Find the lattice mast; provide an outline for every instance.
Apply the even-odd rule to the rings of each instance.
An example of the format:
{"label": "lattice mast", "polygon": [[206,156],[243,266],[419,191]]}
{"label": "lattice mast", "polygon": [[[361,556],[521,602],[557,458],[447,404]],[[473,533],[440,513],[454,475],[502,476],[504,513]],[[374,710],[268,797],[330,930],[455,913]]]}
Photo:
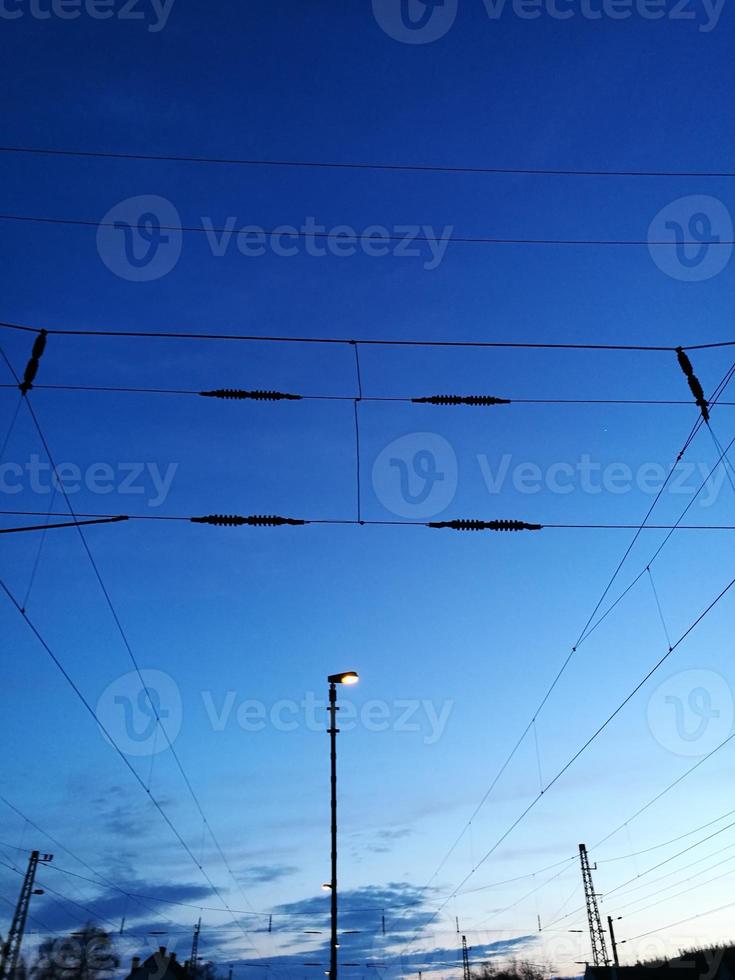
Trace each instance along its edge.
{"label": "lattice mast", "polygon": [[34,892],[34,883],[38,864],[51,862],[53,856],[49,854],[42,854],[38,851],[33,851],[30,856],[28,865],[21,888],[20,894],[11,925],[0,955],[0,980],[14,980],[17,971],[31,897]]}
{"label": "lattice mast", "polygon": [[466,936],[462,934],[462,950],[463,972],[463,980],[471,980],[469,960],[469,953],[467,943]]}
{"label": "lattice mast", "polygon": [[608,956],[605,935],[603,929],[591,872],[586,845],[580,843],[579,848],[582,875],[591,943],[593,962],[595,966],[608,966],[610,961]]}

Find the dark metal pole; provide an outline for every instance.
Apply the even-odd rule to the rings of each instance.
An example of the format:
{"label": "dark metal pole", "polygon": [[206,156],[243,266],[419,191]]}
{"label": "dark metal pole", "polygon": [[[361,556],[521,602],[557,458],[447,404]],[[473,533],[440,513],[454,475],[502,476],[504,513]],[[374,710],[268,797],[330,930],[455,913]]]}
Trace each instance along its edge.
{"label": "dark metal pole", "polygon": [[614,962],[615,967],[619,967],[619,962],[616,939],[615,936],[612,917],[608,916],[607,918],[612,947]]}
{"label": "dark metal pole", "polygon": [[328,731],[330,736],[331,798],[331,928],[330,955],[330,980],[337,980],[338,916],[337,887],[337,779],[336,756],[336,737],[338,733],[336,722],[336,713],[338,709],[336,702],[336,683],[330,683],[329,692],[329,707],[330,727]]}

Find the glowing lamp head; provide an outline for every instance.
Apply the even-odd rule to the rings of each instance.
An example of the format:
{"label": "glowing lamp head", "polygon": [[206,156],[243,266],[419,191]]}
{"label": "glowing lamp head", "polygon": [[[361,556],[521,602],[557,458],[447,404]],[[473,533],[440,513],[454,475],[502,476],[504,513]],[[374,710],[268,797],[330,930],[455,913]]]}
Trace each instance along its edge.
{"label": "glowing lamp head", "polygon": [[347,671],[336,674],[329,675],[327,679],[330,684],[336,684],[353,685],[359,682],[359,674],[355,671]]}

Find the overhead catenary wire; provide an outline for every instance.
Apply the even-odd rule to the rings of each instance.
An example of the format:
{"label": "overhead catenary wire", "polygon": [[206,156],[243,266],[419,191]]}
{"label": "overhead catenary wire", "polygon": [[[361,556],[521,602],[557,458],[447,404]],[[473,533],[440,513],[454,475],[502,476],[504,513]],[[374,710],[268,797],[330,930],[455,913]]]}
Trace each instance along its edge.
{"label": "overhead catenary wire", "polygon": [[[565,523],[553,522],[531,525],[527,528],[504,527],[506,525],[525,524],[525,522],[502,520],[482,521],[459,519],[448,522],[440,522],[323,518],[296,519],[273,515],[208,515],[193,517],[183,515],[143,514],[117,515],[98,513],[75,512],[76,518],[93,518],[93,523],[119,521],[136,522],[189,523],[213,526],[219,528],[268,528],[320,526],[331,527],[397,527],[443,529],[457,524],[470,526],[459,530],[493,530],[501,532],[527,529],[534,530],[637,530],[640,525],[633,523]],[[648,531],[735,531],[735,524],[677,524],[648,524],[642,529]],[[45,511],[0,510],[0,516],[15,517],[48,515]],[[85,526],[79,521],[69,522],[68,527]],[[64,513],[52,512],[49,517],[64,517]]]}
{"label": "overhead catenary wire", "polygon": [[618,715],[644,685],[660,668],[696,628],[709,613],[730,591],[735,585],[734,577],[727,584],[707,606],[690,624],[671,647],[647,672],[626,696],[570,758],[561,767],[546,785],[531,801],[511,824],[506,829],[464,877],[460,883],[432,914],[429,920],[420,927],[425,929],[458,893],[467,882],[536,806],[548,791],[552,788]]}
{"label": "overhead catenary wire", "polygon": [[[451,856],[474,819],[483,807],[500,779],[510,764],[571,662],[603,602],[645,526],[649,526],[648,521],[672,476],[676,466],[691,443],[702,422],[701,417],[693,426],[676,460],[671,466],[665,480],[654,498],[644,518],[615,569],[571,650],[562,663],[522,732],[508,753],[484,794],[459,833],[442,858],[426,884],[431,884]],[[714,395],[722,394],[722,390],[719,385]]]}
{"label": "overhead catenary wire", "polygon": [[[0,792],[0,802],[14,813],[44,838],[49,840],[54,847],[66,854],[96,877],[93,879],[84,879],[99,887],[103,885],[114,890],[129,899],[134,899],[138,905],[146,911],[155,915],[170,923],[175,924],[169,919],[154,908],[143,904],[139,896],[135,896],[129,891],[121,887],[106,875],[96,869],[87,861],[69,848],[56,837],[40,826]],[[56,864],[49,864],[48,869],[59,870]]]}
{"label": "overhead catenary wire", "polygon": [[218,888],[202,864],[197,860],[190,847],[160,802],[147,786],[100,717],[80,689],[27,613],[23,613],[17,600],[4,581],[0,578],[0,589],[6,596],[22,617],[37,640],[50,658],[85,709],[109,741],[113,749],[156,809],[189,858],[202,875],[210,888],[230,914],[233,920],[245,937],[252,941],[252,937],[238,920]]}
{"label": "overhead catenary wire", "polygon": [[585,342],[480,341],[391,338],[345,338],[309,336],[256,335],[233,333],[207,333],[158,330],[150,331],[89,328],[55,328],[48,325],[34,326],[7,321],[0,321],[0,328],[37,334],[43,330],[50,336],[77,336],[115,338],[211,341],[229,341],[255,343],[306,344],[350,346],[356,342],[361,346],[386,346],[432,348],[467,348],[547,350],[670,353],[675,353],[679,348],[686,351],[734,347],[735,340],[720,341],[694,344],[664,345]]}
{"label": "overhead catenary wire", "polygon": [[[561,238],[494,236],[460,236],[451,234],[442,239],[449,245],[484,246],[617,247],[627,248],[644,247],[679,248],[683,246],[702,246],[699,240],[653,239],[628,238],[618,239],[585,237],[579,238]],[[351,231],[321,231],[291,226],[285,226],[278,229],[260,229],[261,234],[299,240],[310,240],[323,241],[338,238],[341,243],[348,244],[384,242],[405,242],[405,235],[388,232],[375,236],[365,232]],[[115,221],[96,220],[85,218],[66,218],[43,215],[24,215],[1,213],[0,221],[34,225],[38,224],[57,227],[104,228],[116,229]],[[193,225],[170,225],[160,224],[157,230],[176,234],[227,235],[232,229]],[[735,239],[720,239],[708,241],[709,247],[733,247]],[[438,239],[421,233],[414,236],[413,242],[417,244],[432,244]],[[145,225],[130,223],[128,227],[138,230],[147,230]]]}
{"label": "overhead catenary wire", "polygon": [[[593,406],[669,406],[690,407],[692,401],[685,399],[605,398],[513,398],[498,400],[494,404],[526,405]],[[200,390],[136,386],[44,384],[34,386],[34,391],[86,392],[90,393],[151,394],[214,397],[213,393]],[[258,397],[256,391],[242,394],[234,389],[221,389],[222,393],[215,396],[227,400],[285,401],[325,401],[352,402],[356,400],[354,395],[294,394],[269,392],[270,398]],[[431,399],[405,396],[374,396],[362,394],[358,401],[375,403],[435,404]],[[477,399],[486,399],[494,396],[457,396],[459,400],[448,404],[473,405]],[[717,404],[722,407],[735,407],[735,401],[722,401]],[[15,389],[18,385],[0,384],[0,389]],[[478,404],[492,404],[484,401]]]}
{"label": "overhead catenary wire", "polygon": [[172,153],[160,154],[113,150],[20,146],[0,145],[0,153],[87,159],[123,160],[139,162],[157,162],[270,168],[374,171],[394,173],[428,173],[441,174],[591,177],[683,178],[725,179],[735,178],[735,171],[708,169],[701,170],[641,169],[590,169],[534,167],[495,167],[475,165],[446,165],[435,163],[424,163],[316,160],[241,157],[237,156],[177,154]]}
{"label": "overhead catenary wire", "polygon": [[[158,709],[142,676],[141,670],[119,616],[95,560],[63,483],[59,481],[59,488],[75,524],[83,547],[117,629],[155,717],[158,728],[163,734],[169,749],[191,797],[206,827],[220,857],[231,878],[247,903],[247,898],[203,810],[201,803],[161,720]],[[56,472],[57,468],[47,440],[30,400],[27,387],[23,392],[25,403],[52,469]],[[33,358],[39,357],[46,342],[45,330],[36,340],[33,347]],[[15,371],[1,347],[1,353],[14,377]],[[150,797],[150,789],[142,784]],[[219,892],[217,892],[219,898],[226,905]],[[28,368],[24,382],[28,381]],[[242,929],[244,935],[249,938],[247,932]],[[33,370],[31,380],[36,376]],[[201,871],[202,865],[196,862]],[[38,343],[41,338],[44,344]]]}

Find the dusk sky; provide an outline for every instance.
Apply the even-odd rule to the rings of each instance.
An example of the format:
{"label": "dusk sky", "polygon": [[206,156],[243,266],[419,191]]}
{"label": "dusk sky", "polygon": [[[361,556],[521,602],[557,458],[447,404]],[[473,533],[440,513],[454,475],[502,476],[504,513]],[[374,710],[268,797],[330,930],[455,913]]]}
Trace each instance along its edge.
{"label": "dusk sky", "polygon": [[[0,0],[3,106],[0,158],[0,511],[0,529],[48,523],[70,512],[50,473],[49,448],[75,513],[143,517],[116,524],[1,536],[0,578],[29,620],[0,593],[3,649],[0,796],[0,933],[6,933],[30,849],[54,852],[32,904],[26,948],[92,920],[117,932],[122,960],[163,944],[188,957],[193,926],[202,917],[202,955],[236,976],[321,977],[329,962],[329,776],[326,675],[355,668],[361,683],[339,690],[340,920],[345,977],[459,976],[461,930],[475,962],[518,955],[576,976],[591,957],[577,844],[588,843],[603,916],[615,916],[622,962],[733,936],[735,856],[733,617],[734,580],[735,468],[717,463],[735,435],[735,384],[722,388],[647,522],[689,524],[719,529],[666,531],[645,528],[619,566],[700,415],[673,348],[722,343],[688,353],[708,399],[733,367],[735,169],[732,100],[735,17],[731,0],[542,0],[443,0],[275,0],[260,2]],[[220,527],[165,520],[213,514],[274,515],[313,522],[299,527]],[[575,526],[514,533],[461,532],[422,525],[461,518]],[[52,331],[26,404],[17,391],[36,337],[19,326]],[[218,388],[285,391],[310,398],[269,402],[198,397]],[[512,404],[438,407],[409,399],[437,395],[493,395]],[[133,661],[145,676],[176,757],[151,715]],[[20,148],[127,154],[130,159],[16,152]],[[443,342],[578,345],[582,348],[440,346]],[[599,735],[595,733],[672,647],[673,651]],[[277,165],[273,162],[384,164],[384,169]],[[581,634],[637,579],[607,618],[572,652]],[[533,725],[528,726],[568,655],[573,655]],[[137,332],[203,335],[199,339],[118,336]],[[137,157],[206,157],[210,163]],[[354,400],[358,395],[359,497]],[[213,334],[281,340],[201,339]]]}

